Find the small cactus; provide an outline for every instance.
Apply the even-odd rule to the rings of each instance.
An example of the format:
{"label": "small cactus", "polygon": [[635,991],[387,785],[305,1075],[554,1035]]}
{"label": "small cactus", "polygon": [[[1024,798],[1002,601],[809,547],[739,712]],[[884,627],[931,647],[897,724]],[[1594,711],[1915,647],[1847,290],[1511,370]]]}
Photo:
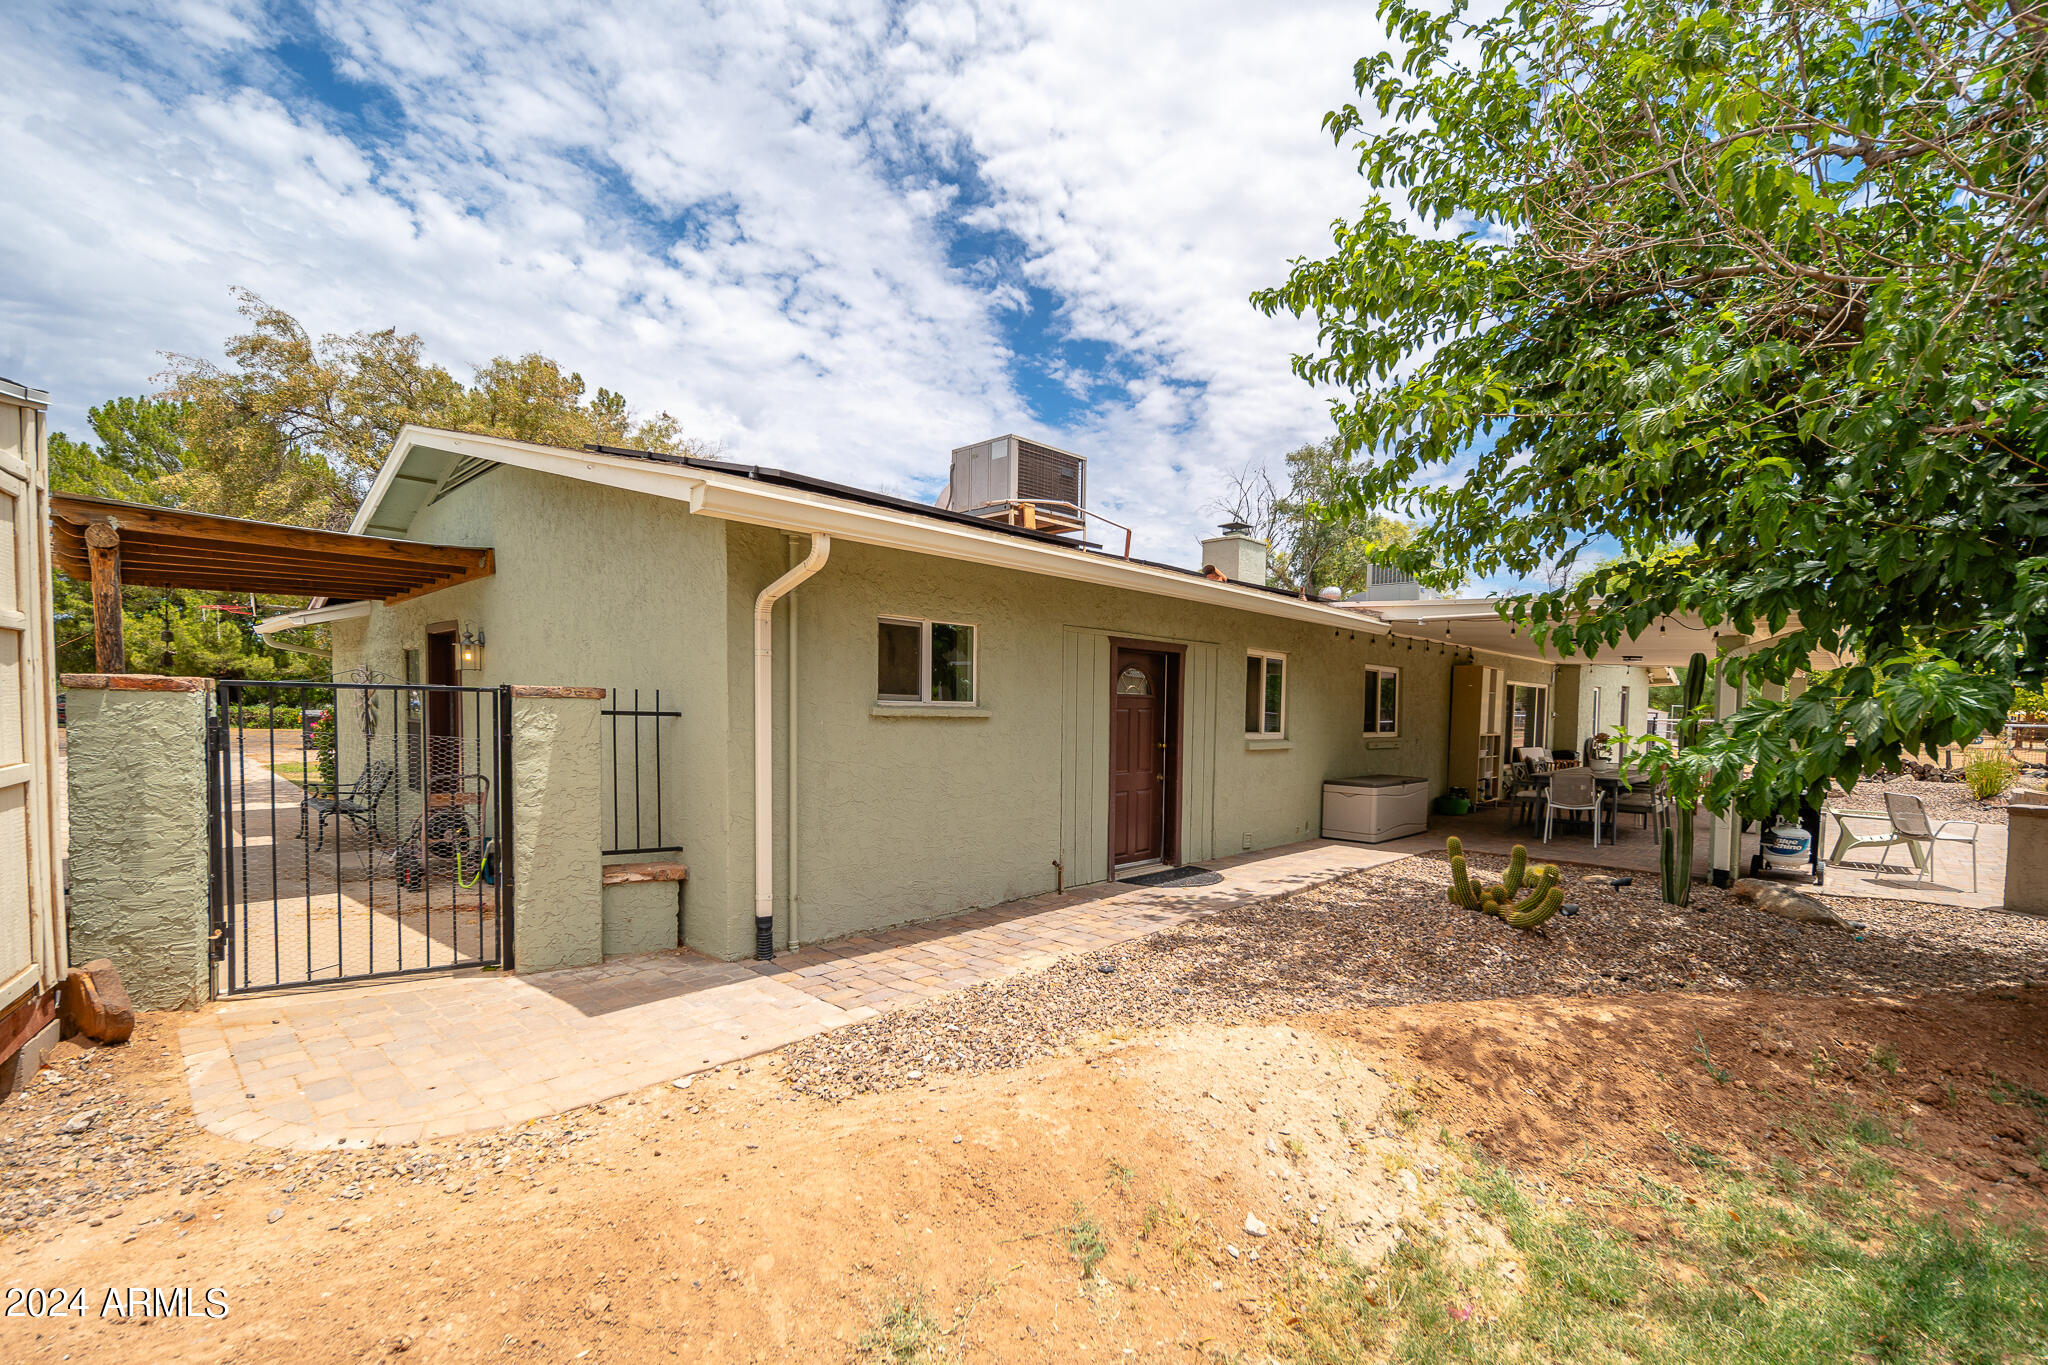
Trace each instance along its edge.
{"label": "small cactus", "polygon": [[[1447,900],[1452,904],[1498,917],[1515,928],[1534,928],[1560,910],[1564,893],[1558,886],[1560,875],[1555,865],[1539,865],[1531,869],[1526,848],[1516,844],[1502,885],[1487,885],[1473,881],[1460,841],[1454,836],[1446,840],[1453,882],[1446,890]],[[1516,892],[1527,892],[1517,901]]]}
{"label": "small cactus", "polygon": [[1509,864],[1504,876],[1503,889],[1509,897],[1513,896],[1521,886],[1527,872],[1528,860],[1525,846],[1517,844],[1511,854]]}
{"label": "small cactus", "polygon": [[1562,907],[1564,894],[1562,888],[1553,886],[1543,894],[1542,899],[1532,907],[1503,917],[1511,927],[1524,930],[1536,927],[1555,915]]}

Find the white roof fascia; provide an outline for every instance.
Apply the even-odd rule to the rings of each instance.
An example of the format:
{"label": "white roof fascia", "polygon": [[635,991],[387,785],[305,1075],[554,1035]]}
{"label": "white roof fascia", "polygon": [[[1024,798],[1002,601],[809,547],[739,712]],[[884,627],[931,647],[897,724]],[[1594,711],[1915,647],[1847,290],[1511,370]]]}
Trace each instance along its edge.
{"label": "white roof fascia", "polygon": [[1293,598],[1075,549],[1041,544],[1032,540],[715,471],[408,425],[404,428],[352,522],[355,532],[368,522],[411,448],[421,446],[687,502],[692,513],[800,533],[822,533],[853,542],[914,552],[1349,629],[1368,623],[1385,628],[1386,623],[1360,610]]}
{"label": "white roof fascia", "polygon": [[370,601],[362,600],[327,606],[316,606],[265,619],[254,626],[256,633],[266,636],[296,627],[366,617],[374,604]]}

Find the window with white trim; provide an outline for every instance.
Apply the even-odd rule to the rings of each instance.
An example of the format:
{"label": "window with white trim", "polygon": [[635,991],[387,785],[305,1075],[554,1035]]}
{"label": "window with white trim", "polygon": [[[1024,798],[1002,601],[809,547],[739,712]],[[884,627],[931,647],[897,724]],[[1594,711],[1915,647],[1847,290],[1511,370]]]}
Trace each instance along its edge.
{"label": "window with white trim", "polygon": [[1285,654],[1253,651],[1247,655],[1245,707],[1245,729],[1248,737],[1279,738],[1285,735]]}
{"label": "window with white trim", "polygon": [[1364,677],[1363,733],[1370,736],[1398,737],[1399,668],[1379,666],[1365,669]]}
{"label": "window with white trim", "polygon": [[880,702],[974,705],[977,697],[977,629],[974,625],[940,622],[922,619],[884,617],[878,621],[878,655],[877,696]]}

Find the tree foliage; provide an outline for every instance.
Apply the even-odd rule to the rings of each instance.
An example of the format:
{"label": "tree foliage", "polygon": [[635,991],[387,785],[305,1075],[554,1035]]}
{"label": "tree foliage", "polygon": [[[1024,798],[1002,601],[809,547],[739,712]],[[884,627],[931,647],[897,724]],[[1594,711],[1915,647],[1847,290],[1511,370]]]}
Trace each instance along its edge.
{"label": "tree foliage", "polygon": [[99,442],[75,441],[58,431],[48,438],[51,485],[60,491],[137,502],[170,505],[167,481],[183,467],[182,408],[176,402],[146,397],[121,397],[88,409],[88,422]]}
{"label": "tree foliage", "polygon": [[344,527],[403,426],[412,423],[577,448],[592,441],[672,452],[697,450],[667,413],[636,420],[623,397],[602,387],[586,399],[584,378],[540,354],[496,358],[478,368],[469,386],[426,358],[420,337],[393,328],[314,338],[296,318],[248,291],[236,291],[250,328],[225,344],[225,364],[173,353],[163,379],[166,395],[182,403],[186,464],[174,485],[180,502],[195,509],[275,521]]}
{"label": "tree foliage", "polygon": [[[1917,747],[1968,740],[2005,716],[2016,676],[2039,672],[2048,624],[2048,493],[2042,464],[2048,417],[2040,338],[2048,324],[2043,145],[2048,122],[2048,13],[2030,4],[1816,0],[1724,4],[1515,0],[1494,20],[1388,0],[1379,9],[1400,54],[1366,57],[1354,69],[1361,100],[1325,117],[1373,188],[1407,200],[1413,224],[1377,197],[1336,228],[1330,256],[1296,261],[1286,284],[1253,296],[1258,307],[1317,318],[1319,349],[1294,361],[1301,378],[1346,391],[1333,405],[1343,450],[1371,456],[1345,489],[1349,509],[1408,508],[1420,516],[1415,566],[1524,576],[1601,548],[1621,552],[1558,588],[1518,595],[1503,610],[1566,651],[1610,647],[1682,611],[1762,645],[1730,659],[1730,673],[1758,690],[1670,773],[1678,796],[1780,811]],[[1762,689],[1802,674],[1805,690],[1784,701]]]}
{"label": "tree foliage", "polygon": [[1389,561],[1391,548],[1406,545],[1414,532],[1405,522],[1383,514],[1348,511],[1343,500],[1355,471],[1334,437],[1290,450],[1284,458],[1288,485],[1280,489],[1262,465],[1251,465],[1232,479],[1228,496],[1216,506],[1218,511],[1249,524],[1270,547],[1269,571],[1272,583],[1315,595],[1323,588],[1335,586],[1348,595],[1367,587],[1370,564]]}

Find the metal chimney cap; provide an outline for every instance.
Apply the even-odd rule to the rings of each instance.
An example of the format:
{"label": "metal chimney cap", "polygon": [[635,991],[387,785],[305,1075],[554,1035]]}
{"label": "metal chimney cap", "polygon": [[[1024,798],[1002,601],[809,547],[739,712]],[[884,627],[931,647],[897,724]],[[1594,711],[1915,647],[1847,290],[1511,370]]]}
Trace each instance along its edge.
{"label": "metal chimney cap", "polygon": [[1239,520],[1230,520],[1221,525],[1220,529],[1224,535],[1248,535],[1252,528],[1249,523]]}

